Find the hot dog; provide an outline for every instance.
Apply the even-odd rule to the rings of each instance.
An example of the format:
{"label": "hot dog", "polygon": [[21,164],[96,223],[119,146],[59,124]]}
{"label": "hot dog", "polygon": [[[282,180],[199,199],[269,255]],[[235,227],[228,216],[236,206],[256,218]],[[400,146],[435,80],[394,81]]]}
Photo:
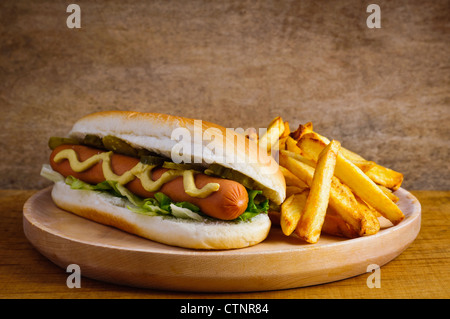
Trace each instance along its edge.
{"label": "hot dog", "polygon": [[[270,220],[267,214],[270,201],[279,206],[284,200],[286,191],[284,177],[273,158],[265,152],[261,153],[254,141],[242,140],[240,135],[215,124],[186,118],[162,114],[118,111],[92,113],[76,121],[68,136],[55,138],[59,143],[48,143],[52,151],[49,157],[49,164],[44,164],[41,174],[54,182],[51,194],[53,201],[59,208],[96,222],[113,227],[160,243],[187,248],[204,249],[235,249],[257,244],[267,237],[270,227]],[[194,137],[193,143],[189,137],[176,144],[172,135],[178,129]],[[246,159],[245,163],[229,161],[215,155],[211,149],[221,154],[240,152],[229,158]],[[194,135],[200,133],[201,137],[213,134],[215,138],[199,142]],[[181,163],[172,159],[172,151],[181,152]],[[194,159],[196,164],[185,160]],[[238,144],[226,144],[231,141]],[[194,152],[194,143],[198,152]]]}
{"label": "hot dog", "polygon": [[[186,201],[198,206],[203,213],[212,217],[223,220],[231,220],[235,219],[243,213],[247,207],[248,201],[247,193],[244,186],[234,181],[214,177],[199,173],[195,175],[195,182],[198,189],[209,183],[216,183],[220,184],[219,190],[206,198],[193,197],[187,194],[183,186],[183,177],[178,177],[164,184],[159,190],[177,202],[181,202]],[[87,170],[82,172],[76,172],[72,169],[68,160],[64,160],[56,163],[54,159],[56,154],[65,149],[71,149],[75,150],[80,161],[84,161],[95,155],[106,151],[80,145],[62,145],[55,148],[50,155],[50,164],[53,170],[57,171],[66,177],[70,175],[88,183],[95,184],[105,181],[101,163],[99,162]],[[111,159],[112,169],[117,175],[121,175],[130,170],[139,162],[139,159],[119,154],[113,154]],[[136,178],[125,185],[132,192],[142,197],[153,197],[155,192],[149,192],[144,189],[139,179]],[[167,169],[163,168],[159,168],[152,171],[152,179],[156,181]]]}

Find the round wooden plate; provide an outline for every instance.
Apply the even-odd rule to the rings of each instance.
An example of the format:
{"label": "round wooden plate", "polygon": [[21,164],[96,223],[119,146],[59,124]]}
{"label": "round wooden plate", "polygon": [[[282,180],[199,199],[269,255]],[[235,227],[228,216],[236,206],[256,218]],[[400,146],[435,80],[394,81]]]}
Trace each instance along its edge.
{"label": "round wooden plate", "polygon": [[406,218],[394,227],[386,220],[382,220],[382,229],[375,235],[353,239],[346,239],[323,235],[317,244],[306,244],[294,236],[285,237],[279,228],[273,227],[266,241],[252,247],[225,251],[200,251],[168,246],[138,237],[113,228],[96,223],[62,210],[55,206],[51,198],[51,186],[38,192],[24,204],[23,223],[25,235],[35,248],[54,263],[65,269],[70,264],[76,264],[80,266],[82,276],[108,282],[138,287],[185,291],[226,292],[258,291],[284,289],[325,283],[351,277],[367,272],[367,267],[372,264],[382,266],[401,254],[415,239],[420,229],[421,207],[417,199],[410,193],[403,189],[399,189],[396,194],[400,199],[398,203]]}

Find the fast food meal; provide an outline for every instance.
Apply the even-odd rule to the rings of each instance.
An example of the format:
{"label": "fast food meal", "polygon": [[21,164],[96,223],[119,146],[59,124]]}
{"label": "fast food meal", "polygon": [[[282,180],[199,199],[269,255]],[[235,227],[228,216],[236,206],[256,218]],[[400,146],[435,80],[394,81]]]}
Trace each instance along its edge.
{"label": "fast food meal", "polygon": [[330,140],[314,131],[312,123],[302,124],[294,131],[290,130],[289,123],[283,121],[281,117],[276,117],[269,125],[263,137],[253,139],[265,142],[260,146],[279,159],[281,170],[285,178],[287,198],[278,209],[270,209],[269,215],[273,223],[280,225],[283,232],[287,237],[293,234],[309,243],[316,243],[322,233],[349,238],[376,234],[380,229],[379,216],[384,217],[395,226],[404,219],[404,215],[396,204],[398,198],[393,192],[399,188],[403,180],[402,174],[371,161],[365,159],[359,155],[341,146],[338,141]]}
{"label": "fast food meal", "polygon": [[208,122],[161,114],[118,111],[93,113],[79,119],[66,137],[52,137],[49,141],[51,152],[49,163],[44,165],[41,174],[54,182],[51,198],[58,207],[91,220],[164,244],[197,249],[230,249],[255,245],[267,237],[271,224],[267,213],[270,205],[281,205],[285,199],[286,185],[284,177],[275,160],[250,139],[229,129]]}
{"label": "fast food meal", "polygon": [[402,174],[365,158],[343,147],[339,141],[329,139],[317,133],[311,123],[301,124],[295,131],[291,131],[289,124],[280,117],[275,117],[260,136],[254,129],[238,132],[208,122],[163,114],[116,111],[91,113],[78,120],[66,137],[52,137],[49,141],[51,152],[49,164],[44,164],[41,175],[55,182],[52,191],[52,199],[58,207],[91,220],[164,244],[195,249],[234,249],[258,244],[266,238],[272,225],[279,225],[286,236],[294,236],[309,243],[317,243],[322,233],[349,238],[372,235],[380,230],[379,218],[386,218],[395,226],[405,218],[396,203],[398,199],[394,192],[402,185]]}

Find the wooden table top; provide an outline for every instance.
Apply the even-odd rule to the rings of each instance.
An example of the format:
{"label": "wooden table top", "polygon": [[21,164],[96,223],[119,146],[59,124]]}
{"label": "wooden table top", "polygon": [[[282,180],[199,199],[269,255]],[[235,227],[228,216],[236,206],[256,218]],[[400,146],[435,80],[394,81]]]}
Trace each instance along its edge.
{"label": "wooden table top", "polygon": [[336,282],[316,286],[284,290],[264,292],[217,294],[201,293],[187,293],[134,288],[114,285],[82,277],[81,288],[68,288],[66,284],[68,273],[51,262],[34,249],[24,235],[22,225],[22,209],[26,200],[37,191],[33,190],[0,190],[0,217],[2,221],[0,225],[0,298],[44,298],[48,299],[59,298],[100,298],[104,299],[123,298],[201,299],[242,298],[255,299],[346,298],[450,298],[450,251],[449,247],[450,239],[449,231],[450,191],[412,191],[422,204],[422,221],[421,230],[417,238],[402,254],[380,269],[380,288],[369,288],[367,284],[369,273]]}

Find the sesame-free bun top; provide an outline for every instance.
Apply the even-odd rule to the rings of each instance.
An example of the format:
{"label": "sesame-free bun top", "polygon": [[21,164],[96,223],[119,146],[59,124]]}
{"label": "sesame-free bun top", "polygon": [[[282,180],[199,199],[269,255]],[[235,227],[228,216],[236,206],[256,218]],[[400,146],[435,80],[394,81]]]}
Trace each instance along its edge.
{"label": "sesame-free bun top", "polygon": [[154,113],[146,113],[126,111],[106,111],[91,114],[81,118],[74,125],[68,136],[82,140],[86,134],[102,137],[109,135],[119,138],[129,143],[132,147],[145,149],[170,158],[175,162],[182,162],[200,163],[206,167],[211,164],[216,163],[239,172],[251,178],[259,184],[264,195],[276,204],[281,204],[285,198],[285,180],[274,158],[258,147],[256,143],[248,139],[242,134],[237,133],[232,129],[227,129],[223,127],[209,122],[176,116]]}

